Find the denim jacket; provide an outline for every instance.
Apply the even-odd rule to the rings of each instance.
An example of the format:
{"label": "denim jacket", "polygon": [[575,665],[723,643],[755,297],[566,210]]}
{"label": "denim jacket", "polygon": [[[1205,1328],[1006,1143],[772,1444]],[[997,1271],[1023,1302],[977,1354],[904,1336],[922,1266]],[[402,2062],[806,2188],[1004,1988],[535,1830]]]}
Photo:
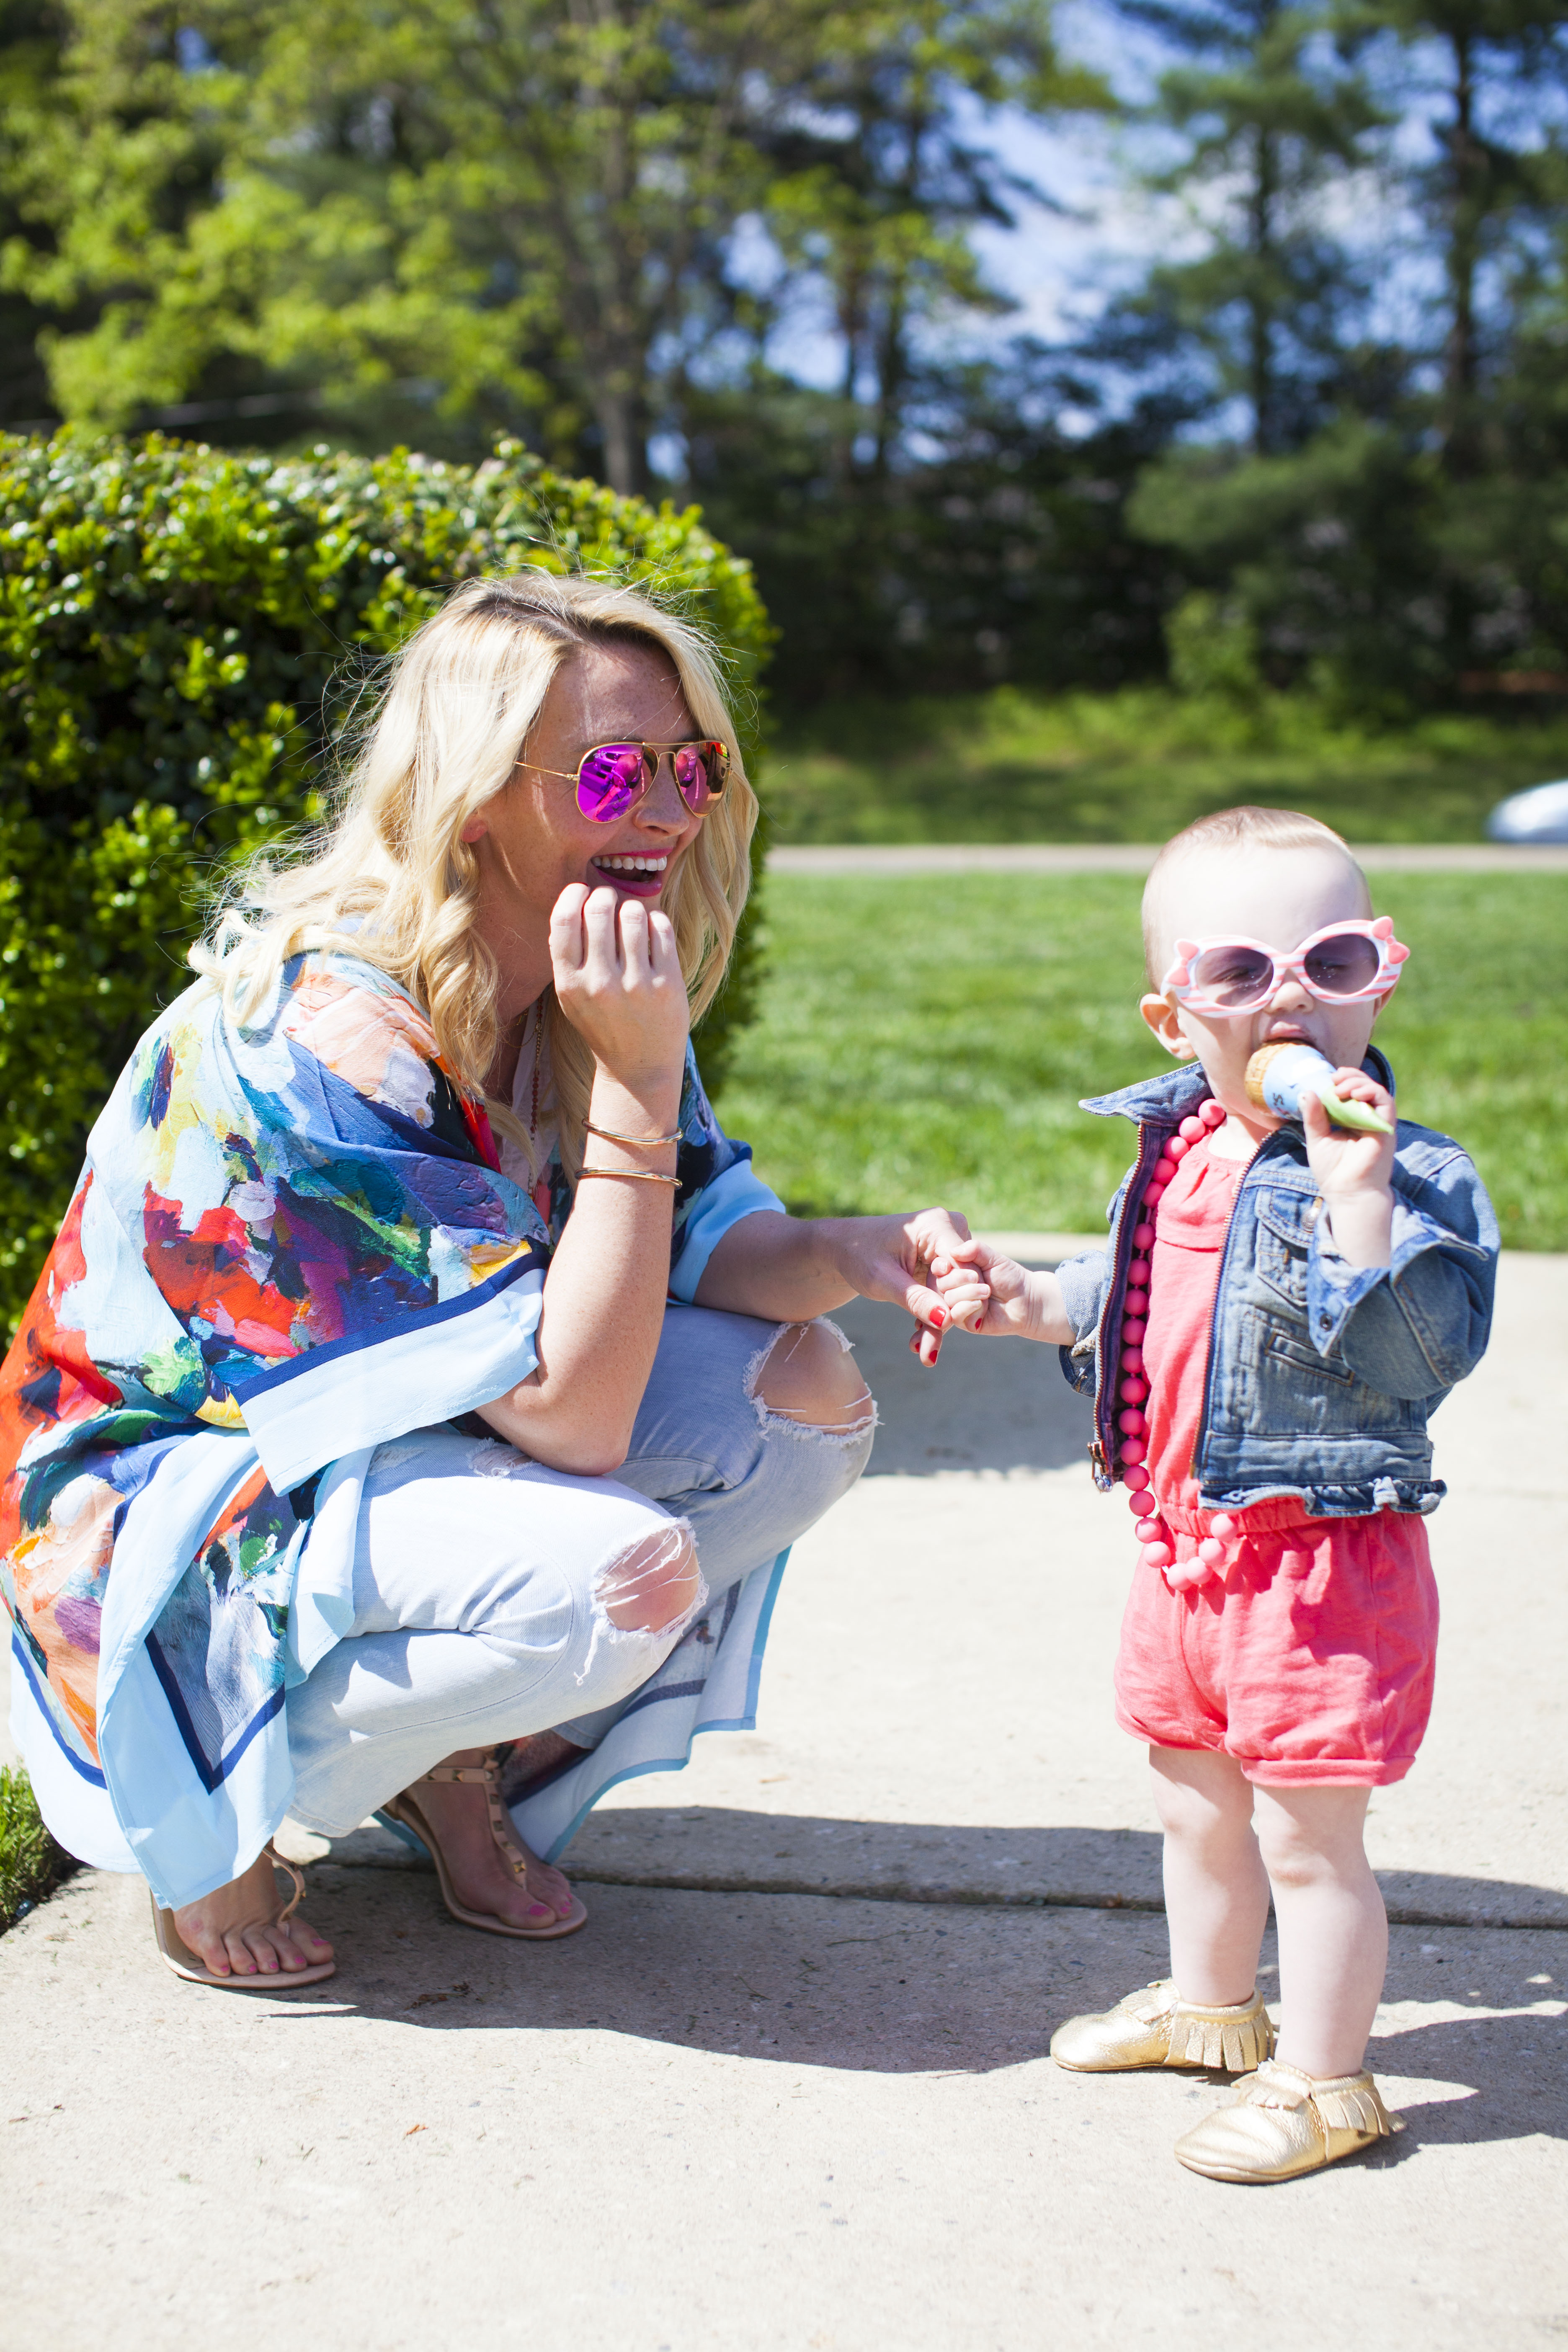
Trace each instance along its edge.
{"label": "denim jacket", "polygon": [[[1397,1122],[1391,1265],[1352,1267],[1331,1246],[1300,1126],[1285,1125],[1267,1138],[1242,1174],[1221,1260],[1195,1468],[1204,1509],[1234,1509],[1271,1497],[1299,1496],[1308,1515],[1333,1517],[1435,1509],[1446,1488],[1432,1477],[1428,1414],[1480,1359],[1489,1338],[1500,1239],[1494,1212],[1471,1160],[1451,1139],[1402,1119]],[[1068,1381],[1096,1395],[1096,1437],[1091,1451],[1097,1484],[1109,1489],[1115,1455],[1116,1366],[1124,1293],[1142,1192],[1164,1142],[1211,1091],[1200,1066],[1190,1065],[1079,1106],[1100,1116],[1125,1116],[1138,1124],[1138,1157],[1110,1208],[1110,1247],[1066,1262],[1058,1273],[1076,1342],[1060,1352]],[[1374,1049],[1363,1065],[1393,1090],[1393,1071]]]}

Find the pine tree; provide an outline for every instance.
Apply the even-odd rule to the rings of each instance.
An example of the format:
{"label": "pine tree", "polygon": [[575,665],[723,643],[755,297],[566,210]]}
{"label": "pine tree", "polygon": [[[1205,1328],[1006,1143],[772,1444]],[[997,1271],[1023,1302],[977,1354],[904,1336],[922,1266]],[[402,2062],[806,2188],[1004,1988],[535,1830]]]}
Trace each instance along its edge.
{"label": "pine tree", "polygon": [[1163,263],[1152,271],[1132,310],[1163,325],[1166,346],[1193,345],[1212,370],[1216,406],[1237,399],[1246,406],[1247,445],[1261,457],[1300,444],[1332,406],[1346,376],[1364,289],[1343,247],[1321,226],[1321,199],[1335,179],[1366,162],[1368,136],[1384,120],[1363,79],[1324,37],[1321,17],[1279,0],[1122,0],[1122,14],[1155,32],[1185,60],[1163,73],[1151,115],[1184,142],[1179,162],[1148,176],[1147,185],[1186,198],[1190,222],[1207,240],[1207,250],[1192,260]]}
{"label": "pine tree", "polygon": [[[1486,378],[1506,362],[1512,319],[1506,287],[1500,288],[1492,330],[1488,331],[1484,282],[1489,265],[1500,264],[1506,278],[1508,245],[1521,220],[1549,202],[1550,150],[1529,107],[1517,105],[1533,85],[1560,80],[1568,61],[1568,35],[1559,0],[1357,0],[1341,20],[1353,37],[1389,33],[1404,47],[1408,96],[1436,90],[1442,110],[1435,123],[1436,157],[1412,173],[1410,187],[1441,258],[1444,292],[1439,337],[1441,389],[1436,415],[1447,471],[1452,479],[1472,477],[1485,465]],[[1510,139],[1501,125],[1510,110],[1520,135]]]}

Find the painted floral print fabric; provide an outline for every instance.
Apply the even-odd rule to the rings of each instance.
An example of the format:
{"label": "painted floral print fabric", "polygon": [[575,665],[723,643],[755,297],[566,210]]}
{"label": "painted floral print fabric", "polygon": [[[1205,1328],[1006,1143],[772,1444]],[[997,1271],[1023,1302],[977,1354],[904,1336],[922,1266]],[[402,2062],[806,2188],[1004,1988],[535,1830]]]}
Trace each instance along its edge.
{"label": "painted floral print fabric", "polygon": [[[501,1173],[487,1116],[443,1063],[423,1010],[385,975],[353,957],[311,955],[288,965],[269,1007],[242,1029],[205,984],[178,999],[140,1042],[91,1136],[81,1181],[0,1376],[0,1576],[31,1728],[24,1747],[47,1815],[49,1786],[68,1810],[99,1792],[100,1847],[125,1840],[163,1900],[191,1900],[195,1878],[220,1885],[236,1851],[276,1828],[291,1783],[280,1717],[284,1695],[347,1628],[357,1481],[376,1444],[486,1402],[531,1370],[545,1264],[570,1202],[551,1192],[554,1235],[527,1193]],[[697,1232],[772,1202],[715,1122],[690,1065],[683,1105],[677,1265]],[[731,1170],[727,1203],[703,1197]]]}

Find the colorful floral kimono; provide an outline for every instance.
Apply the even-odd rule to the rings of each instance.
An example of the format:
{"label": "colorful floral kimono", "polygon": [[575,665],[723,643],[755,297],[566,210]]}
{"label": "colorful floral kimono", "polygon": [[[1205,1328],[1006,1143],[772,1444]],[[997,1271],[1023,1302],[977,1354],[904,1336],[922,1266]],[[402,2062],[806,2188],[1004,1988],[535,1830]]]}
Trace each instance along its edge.
{"label": "colorful floral kimono", "polygon": [[[271,1005],[242,1029],[205,983],[184,994],[142,1039],[91,1134],[84,1171],[0,1379],[0,1582],[13,1627],[13,1728],[49,1826],[71,1852],[103,1867],[142,1869],[162,1903],[182,1904],[233,1877],[284,1818],[292,1789],[283,1699],[353,1623],[352,1573],[361,1483],[376,1445],[488,1402],[532,1370],[545,1267],[570,1196],[551,1170],[531,1193],[502,1173],[485,1109],[452,1078],[420,1006],[372,965],[342,955],[303,955],[288,965]],[[779,1204],[751,1171],[749,1149],[723,1137],[688,1060],[670,1292],[689,1301],[714,1243],[740,1217]]]}

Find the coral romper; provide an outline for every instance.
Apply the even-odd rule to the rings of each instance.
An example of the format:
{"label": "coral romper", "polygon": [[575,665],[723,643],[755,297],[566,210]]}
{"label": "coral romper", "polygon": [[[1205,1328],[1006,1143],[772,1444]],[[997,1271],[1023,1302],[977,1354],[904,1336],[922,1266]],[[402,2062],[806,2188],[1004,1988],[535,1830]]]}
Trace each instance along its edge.
{"label": "coral romper", "polygon": [[[1363,1517],[1310,1517],[1297,1496],[1282,1496],[1232,1514],[1237,1527],[1213,1579],[1175,1591],[1161,1570],[1139,1563],[1125,1613],[1115,1676],[1118,1721],[1130,1734],[1162,1747],[1213,1749],[1234,1757],[1249,1780],[1268,1784],[1385,1785],[1405,1777],[1415,1757],[1431,1709],[1439,1606],[1423,1518],[1388,1511]],[[1213,1529],[1194,1475],[1222,1251],[1244,1165],[1213,1156],[1206,1139],[1184,1156],[1159,1206],[1144,1348],[1151,1484],[1181,1563]]]}

